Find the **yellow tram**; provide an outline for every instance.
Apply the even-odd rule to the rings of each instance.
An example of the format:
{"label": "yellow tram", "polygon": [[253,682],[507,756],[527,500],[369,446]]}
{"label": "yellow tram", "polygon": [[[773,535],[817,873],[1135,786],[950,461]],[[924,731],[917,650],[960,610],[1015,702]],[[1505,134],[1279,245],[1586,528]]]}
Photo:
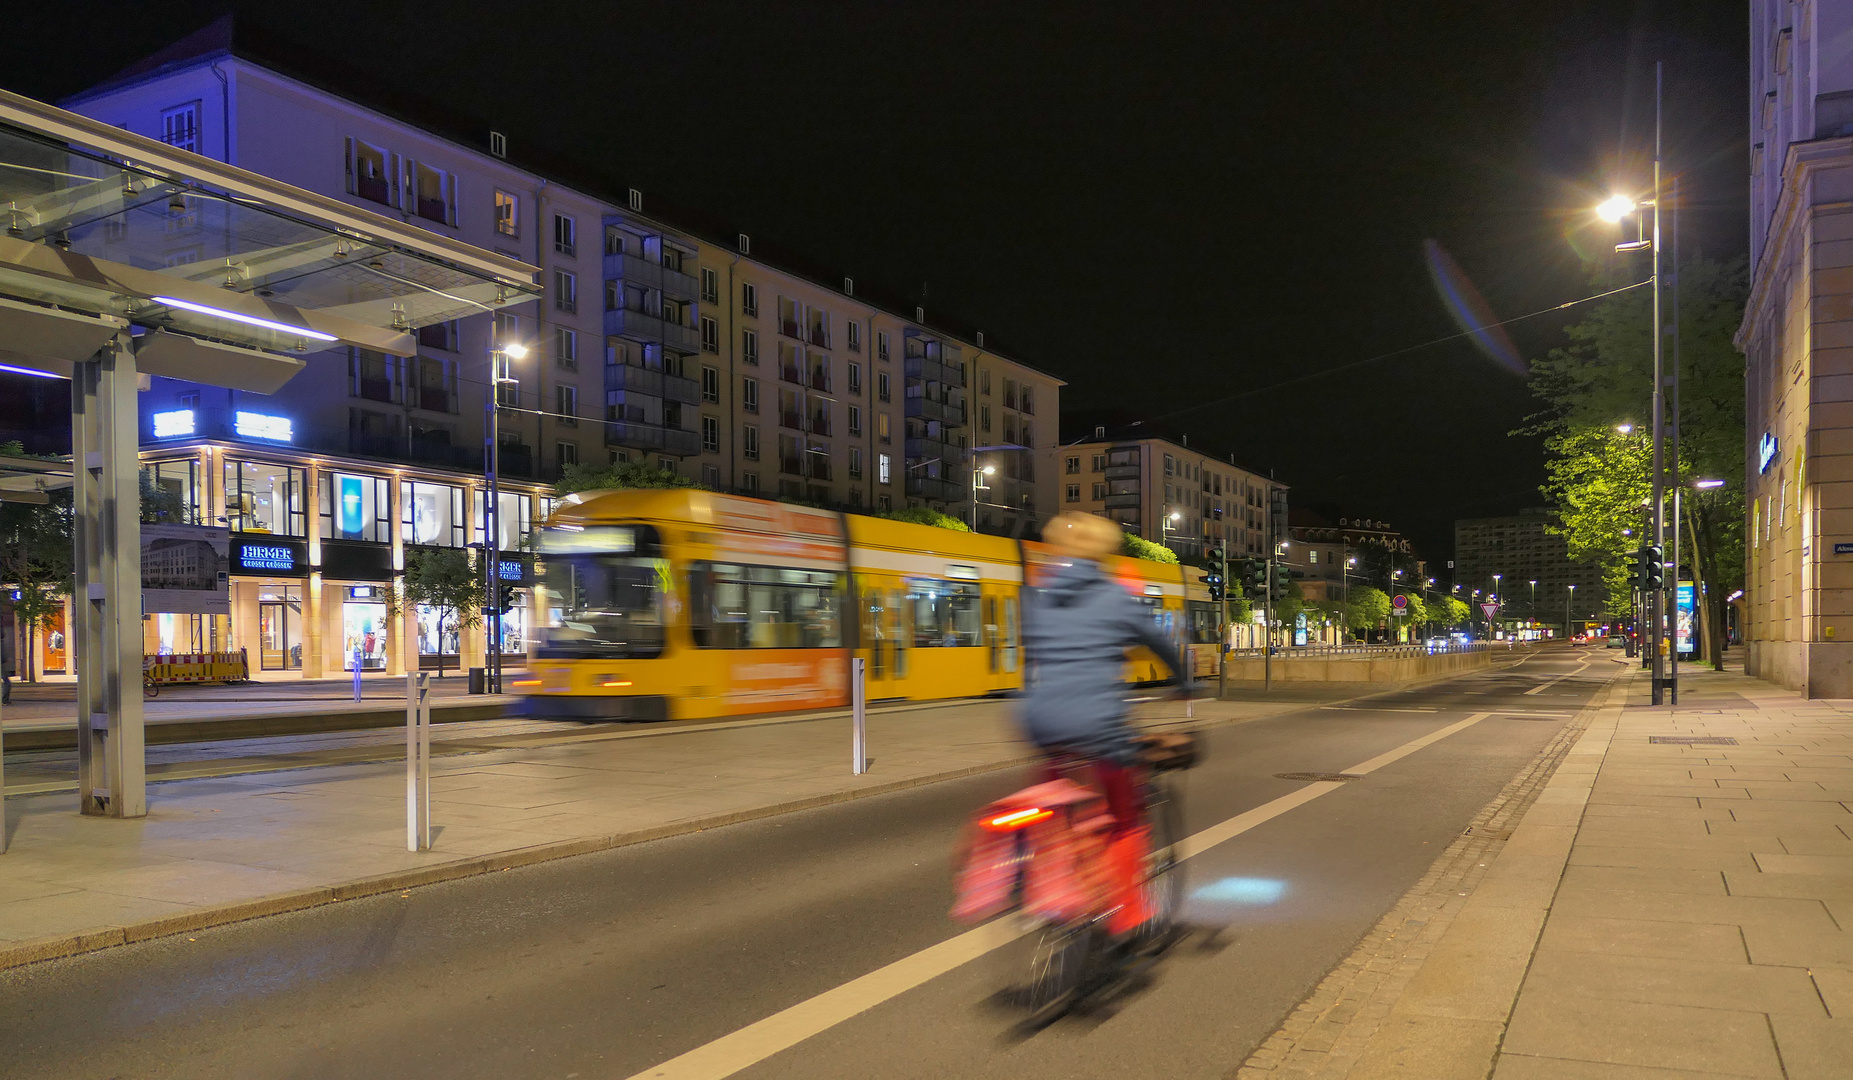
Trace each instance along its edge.
{"label": "yellow tram", "polygon": [[[546,617],[531,655],[529,677],[513,681],[534,716],[605,720],[692,719],[846,706],[851,656],[864,659],[868,700],[976,697],[1015,689],[1021,685],[1020,590],[1053,555],[1040,544],[690,489],[584,492],[562,500],[537,539]],[[1214,672],[1215,613],[1204,589],[1176,565],[1116,557],[1108,569],[1190,650],[1196,675]],[[1140,648],[1128,656],[1127,679],[1142,683],[1167,677],[1158,659]]]}

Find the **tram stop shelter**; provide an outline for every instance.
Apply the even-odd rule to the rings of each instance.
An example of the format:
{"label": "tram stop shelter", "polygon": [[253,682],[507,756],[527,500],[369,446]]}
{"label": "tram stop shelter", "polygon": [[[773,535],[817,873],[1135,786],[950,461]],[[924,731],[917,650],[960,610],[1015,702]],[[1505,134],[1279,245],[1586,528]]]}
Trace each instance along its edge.
{"label": "tram stop shelter", "polygon": [[[0,93],[0,369],[70,380],[75,575],[71,634],[76,674],[81,811],[90,814],[132,818],[146,815],[142,672],[138,389],[150,375],[271,394],[283,389],[312,352],[351,346],[411,358],[416,328],[536,299],[536,267],[20,96]],[[33,477],[13,481],[28,496],[45,485]],[[172,256],[179,247],[200,255],[183,263]]]}

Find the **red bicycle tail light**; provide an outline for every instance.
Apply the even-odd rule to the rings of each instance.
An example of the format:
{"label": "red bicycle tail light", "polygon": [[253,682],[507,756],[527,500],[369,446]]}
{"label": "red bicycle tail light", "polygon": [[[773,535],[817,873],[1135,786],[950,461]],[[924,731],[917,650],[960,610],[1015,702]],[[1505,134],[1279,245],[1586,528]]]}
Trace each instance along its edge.
{"label": "red bicycle tail light", "polygon": [[1008,831],[1022,828],[1047,819],[1053,816],[1053,811],[1037,807],[1030,807],[1003,814],[986,820],[982,823],[985,828],[997,831]]}

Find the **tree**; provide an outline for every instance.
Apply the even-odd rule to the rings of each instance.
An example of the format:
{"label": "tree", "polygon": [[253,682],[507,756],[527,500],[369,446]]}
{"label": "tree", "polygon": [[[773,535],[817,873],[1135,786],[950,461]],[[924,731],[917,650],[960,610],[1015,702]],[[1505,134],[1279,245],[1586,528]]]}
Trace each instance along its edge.
{"label": "tree", "polygon": [[697,488],[702,486],[672,471],[653,468],[643,462],[622,462],[604,465],[574,464],[563,467],[561,477],[555,484],[555,496],[563,496],[585,491],[600,490]]}
{"label": "tree", "polygon": [[481,625],[481,610],[486,592],[486,559],[472,557],[470,552],[460,549],[413,550],[407,557],[402,596],[395,592],[392,615],[403,604],[434,609],[438,615],[439,657],[439,679],[444,676],[441,641],[447,628],[455,632]]}
{"label": "tree", "polygon": [[1373,586],[1353,586],[1349,591],[1349,597],[1345,605],[1345,622],[1351,629],[1368,632],[1381,624],[1389,615],[1391,604],[1389,596]]}
{"label": "tree", "polygon": [[971,531],[968,525],[958,518],[926,506],[911,506],[881,513],[876,515],[883,518],[956,531],[967,532]]}
{"label": "tree", "polygon": [[[1628,610],[1627,554],[1645,543],[1639,509],[1649,490],[1652,372],[1651,289],[1634,289],[1591,305],[1583,320],[1565,329],[1570,344],[1532,363],[1531,389],[1547,406],[1525,431],[1545,436],[1549,478],[1543,491],[1557,503],[1573,557],[1602,567],[1608,612],[1622,615]],[[1685,500],[1691,502],[1689,551],[1713,608],[1712,626],[1722,625],[1723,597],[1743,584],[1744,450],[1745,443],[1744,360],[1733,339],[1742,319],[1748,286],[1744,259],[1715,260],[1694,255],[1678,266],[1680,429],[1679,465],[1681,477],[1725,480],[1723,487]],[[1613,269],[1595,280],[1598,289],[1626,285]],[[1620,422],[1636,423],[1638,430],[1623,440],[1614,439],[1614,427]],[[1712,634],[1713,664],[1722,664],[1722,636]]]}
{"label": "tree", "polygon": [[1445,633],[1465,620],[1470,612],[1465,603],[1451,596],[1438,595],[1428,602],[1428,612],[1430,621],[1437,631]]}
{"label": "tree", "polygon": [[1128,557],[1175,565],[1179,562],[1177,554],[1168,547],[1157,544],[1131,533],[1125,533],[1123,541],[1121,554]]}
{"label": "tree", "polygon": [[1398,622],[1409,629],[1412,638],[1415,634],[1415,628],[1430,621],[1426,603],[1420,595],[1413,593],[1405,593],[1406,607]]}
{"label": "tree", "polygon": [[[47,504],[0,502],[0,582],[18,595],[11,602],[17,623],[26,630],[21,657],[34,656],[36,634],[47,629],[64,607],[64,598],[70,594],[74,575],[71,496],[68,489],[49,492]],[[20,665],[20,671],[33,678],[36,674],[29,661]]]}

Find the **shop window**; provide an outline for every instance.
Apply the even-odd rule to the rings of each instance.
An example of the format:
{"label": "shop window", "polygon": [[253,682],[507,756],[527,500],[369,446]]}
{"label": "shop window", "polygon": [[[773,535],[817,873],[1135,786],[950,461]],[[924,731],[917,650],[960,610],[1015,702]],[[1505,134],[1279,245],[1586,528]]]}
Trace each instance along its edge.
{"label": "shop window", "polygon": [[401,517],[405,542],[420,545],[456,548],[464,545],[463,489],[457,486],[405,480],[401,486],[402,498]]}
{"label": "shop window", "polygon": [[322,473],[319,496],[320,534],[325,539],[348,540],[391,543],[388,483],[384,477],[331,472]]}
{"label": "shop window", "polygon": [[300,670],[302,666],[303,611],[301,587],[292,585],[262,585],[258,599],[258,657],[260,670]]}
{"label": "shop window", "polygon": [[200,491],[198,459],[184,459],[149,463],[143,467],[151,486],[143,494],[142,516],[144,520],[168,524],[200,524]]}
{"label": "shop window", "polygon": [[367,585],[346,587],[342,607],[342,671],[354,671],[357,665],[362,671],[380,671],[386,668],[389,642],[387,606],[385,602],[386,586]]}
{"label": "shop window", "polygon": [[232,531],[292,537],[306,537],[306,470],[267,462],[228,459],[224,461],[223,476],[228,524]]}
{"label": "shop window", "polygon": [[[525,494],[502,491],[498,500],[499,518],[497,547],[503,551],[518,550],[524,547],[532,526],[530,500]],[[474,524],[472,530],[472,543],[480,545],[483,541],[485,510],[485,492],[479,490],[474,493]]]}

